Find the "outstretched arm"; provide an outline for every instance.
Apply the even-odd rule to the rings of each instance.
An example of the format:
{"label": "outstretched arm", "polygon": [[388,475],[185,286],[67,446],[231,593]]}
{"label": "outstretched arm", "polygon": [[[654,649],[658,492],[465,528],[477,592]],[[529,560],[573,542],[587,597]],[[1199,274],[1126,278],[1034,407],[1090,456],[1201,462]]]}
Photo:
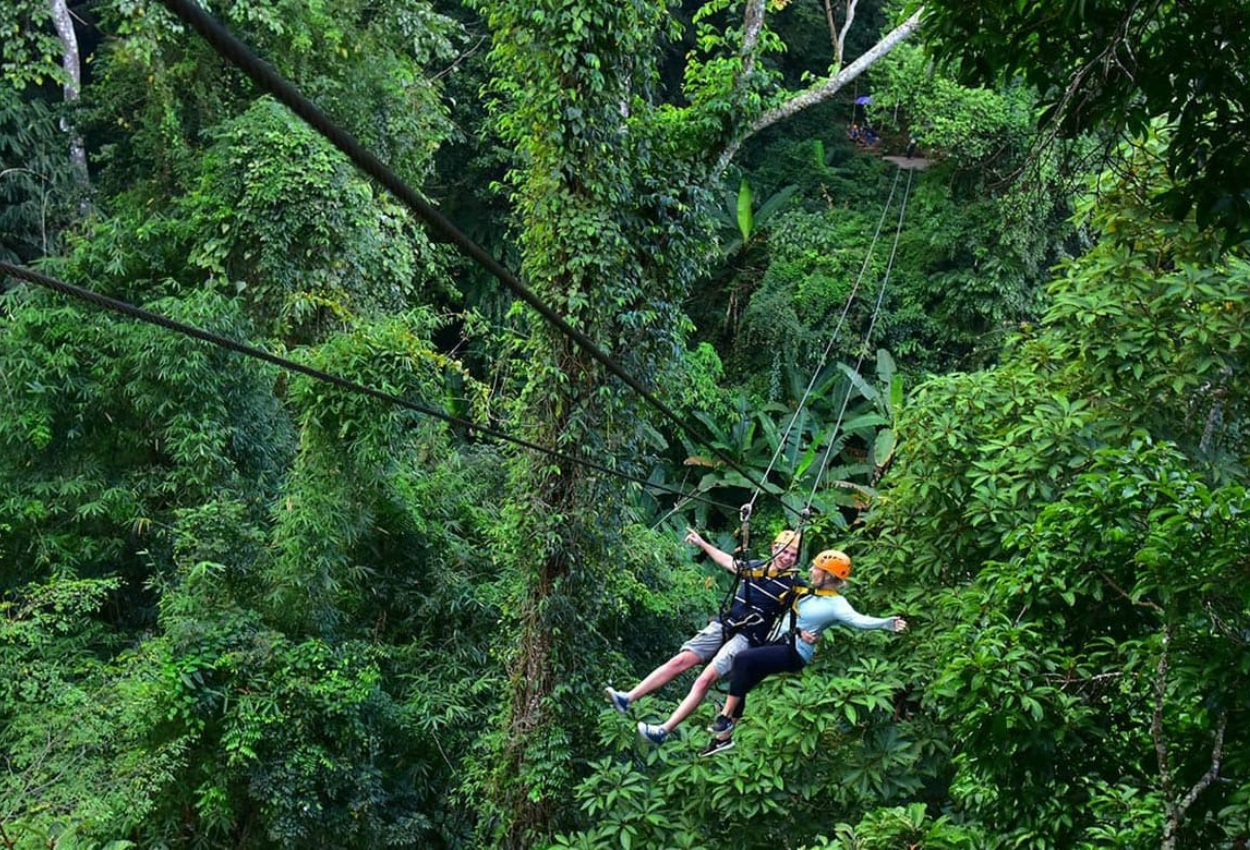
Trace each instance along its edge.
{"label": "outstretched arm", "polygon": [[907,628],[907,622],[902,617],[892,617],[880,618],[864,615],[857,612],[845,597],[838,596],[832,599],[835,613],[835,619],[839,622],[860,629],[887,629],[899,634]]}
{"label": "outstretched arm", "polygon": [[690,529],[685,539],[686,543],[699,546],[713,561],[724,569],[731,572],[735,571],[735,560],[733,556],[711,544],[704,539],[694,530]]}

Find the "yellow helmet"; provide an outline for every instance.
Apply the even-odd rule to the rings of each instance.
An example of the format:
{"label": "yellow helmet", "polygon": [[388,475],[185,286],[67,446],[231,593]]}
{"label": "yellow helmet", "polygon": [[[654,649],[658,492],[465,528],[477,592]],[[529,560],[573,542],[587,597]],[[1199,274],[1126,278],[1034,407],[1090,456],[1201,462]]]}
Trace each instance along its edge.
{"label": "yellow helmet", "polygon": [[852,563],[850,557],[845,553],[839,550],[824,550],[813,558],[813,566],[838,578],[844,580],[848,579],[852,570]]}
{"label": "yellow helmet", "polygon": [[779,544],[785,547],[793,546],[798,548],[799,542],[799,534],[793,530],[785,529],[776,534],[773,543],[774,547]]}

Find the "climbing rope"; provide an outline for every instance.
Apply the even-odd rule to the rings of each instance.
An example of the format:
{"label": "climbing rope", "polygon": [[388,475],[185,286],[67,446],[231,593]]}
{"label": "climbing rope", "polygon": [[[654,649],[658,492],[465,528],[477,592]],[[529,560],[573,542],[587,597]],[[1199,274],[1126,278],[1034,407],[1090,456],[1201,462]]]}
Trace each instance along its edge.
{"label": "climbing rope", "polygon": [[[897,171],[860,269],[844,304],[833,332],[791,417],[762,477],[763,482],[767,481],[778,460],[788,445],[796,425],[839,338],[851,307],[855,300],[874,253],[893,202],[901,174]],[[813,514],[812,504],[830,457],[827,451],[806,504],[802,510],[794,512],[798,519],[795,529],[797,537],[798,557],[795,564],[802,562],[806,527]],[[884,285],[893,263],[903,220],[901,211],[886,274],[871,317],[868,334],[872,332],[883,304]],[[747,525],[746,519],[750,517],[763,488],[757,486],[750,500],[742,509],[744,536]],[[842,421],[849,399],[849,394],[844,401],[830,437],[830,447]],[[901,210],[905,211],[911,184],[910,174],[902,200]],[[741,577],[737,574],[729,593],[731,599]],[[863,355],[862,351],[856,371],[862,363]],[[788,508],[783,498],[781,502],[783,508]],[[746,551],[745,538],[741,550]]]}
{"label": "climbing rope", "polygon": [[[839,337],[850,309],[855,299],[876,247],[899,181],[900,174],[896,171],[894,180],[860,270],[844,304],[834,330],[790,419],[761,479],[766,482],[777,461],[787,446],[794,428]],[[761,492],[761,488],[756,488],[749,503],[753,509]]]}

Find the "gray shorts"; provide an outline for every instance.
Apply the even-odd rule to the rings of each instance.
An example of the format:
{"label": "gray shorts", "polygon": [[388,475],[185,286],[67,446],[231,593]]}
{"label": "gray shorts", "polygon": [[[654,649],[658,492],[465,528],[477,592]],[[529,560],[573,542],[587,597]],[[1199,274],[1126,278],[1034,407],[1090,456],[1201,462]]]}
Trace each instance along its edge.
{"label": "gray shorts", "polygon": [[733,635],[728,641],[724,641],[724,630],[720,623],[713,621],[681,646],[681,650],[693,652],[703,664],[711,659],[719,676],[726,677],[732,666],[733,658],[740,652],[750,646],[749,640],[742,634]]}

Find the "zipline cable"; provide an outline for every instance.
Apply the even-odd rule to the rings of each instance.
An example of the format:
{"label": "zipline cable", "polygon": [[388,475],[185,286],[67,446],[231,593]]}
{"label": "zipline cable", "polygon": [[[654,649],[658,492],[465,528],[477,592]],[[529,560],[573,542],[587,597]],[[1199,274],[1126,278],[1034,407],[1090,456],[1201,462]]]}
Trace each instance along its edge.
{"label": "zipline cable", "polygon": [[346,390],[405,408],[422,415],[437,419],[481,435],[536,451],[548,456],[626,480],[685,499],[701,501],[719,508],[733,510],[732,506],[697,495],[676,490],[588,460],[572,456],[486,426],[467,421],[421,404],[297,362],[232,339],[60,280],[24,267],[0,260],[0,272],[90,303],[116,313],[167,329],[218,347],[332,384]]}
{"label": "zipline cable", "polygon": [[[762,477],[766,483],[775,464],[789,442],[793,429],[811,394],[817,381],[827,362],[830,354],[839,337],[850,308],[855,299],[874,252],[890,208],[901,175],[896,170],[895,177],[862,265],[844,305],[832,335],[824,350],[808,384]],[[749,503],[752,510],[762,490],[757,487]]]}
{"label": "zipline cable", "polygon": [[[893,201],[900,175],[897,170],[873,235],[851,290],[844,304],[836,326],[804,391],[763,475],[763,481],[767,481],[775,464],[788,445],[795,426],[826,364],[834,346],[839,338],[844,324],[869,266]],[[803,509],[797,512],[798,522],[795,527],[798,555],[796,563],[803,558],[806,527],[812,516],[812,497]],[[747,523],[761,492],[758,487],[754,492],[750,501],[741,508],[743,537],[742,550],[747,550],[746,531]],[[741,577],[738,573],[730,591],[731,596],[735,592]],[[881,303],[879,298],[872,322],[876,322],[876,311],[880,311]],[[779,502],[783,508],[787,507],[783,494]],[[722,601],[722,617],[725,602]]]}
{"label": "zipline cable", "polygon": [[[900,202],[900,209],[891,251],[878,293],[869,325],[865,332],[855,370],[857,375],[864,361],[868,345],[884,302],[884,296],[897,251],[912,181],[912,175],[909,169],[909,177]],[[900,175],[897,172],[870,247],[833,336],[822,355],[821,365],[816,371],[791,421],[792,427],[815,382],[832,347],[868,265],[893,199]],[[798,555],[801,560],[805,527],[812,514],[812,505],[818,488],[830,461],[837,434],[845,414],[854,382],[849,387],[830,435],[830,439],[807,501],[803,509],[797,513],[800,521],[796,527]],[[742,581],[745,565],[737,560],[734,579],[721,603],[720,616],[723,621]],[[742,507],[742,524],[745,529],[758,494],[758,490],[750,502]],[[772,555],[764,564],[766,570],[776,556]],[[791,609],[791,627],[793,631],[795,609]],[[743,549],[747,548],[744,534]],[[784,498],[780,503],[785,506]]]}
{"label": "zipline cable", "polygon": [[[878,293],[874,310],[868,327],[865,332],[854,372],[858,374],[866,356],[868,346],[881,309],[897,251],[914,172],[908,168],[908,180],[902,197],[896,230],[891,251]],[[848,386],[838,415],[830,434],[827,447],[803,512],[808,513],[815,498],[816,492],[827,470],[837,438],[837,433],[842,423],[854,385],[852,381]]]}
{"label": "zipline cable", "polygon": [[225,26],[189,0],[162,0],[165,6],[206,40],[222,58],[242,71],[263,90],[273,95],[337,148],[361,169],[382,184],[437,234],[455,245],[583,350],[628,386],[682,432],[707,445],[715,456],[757,488],[763,486],[710,440],[695,436],[686,421],[619,365],[588,336],[573,326],[542,300],[521,280],[428,203],[377,157],[365,148],[349,133],[337,125],[291,83],[279,74],[231,33]]}

